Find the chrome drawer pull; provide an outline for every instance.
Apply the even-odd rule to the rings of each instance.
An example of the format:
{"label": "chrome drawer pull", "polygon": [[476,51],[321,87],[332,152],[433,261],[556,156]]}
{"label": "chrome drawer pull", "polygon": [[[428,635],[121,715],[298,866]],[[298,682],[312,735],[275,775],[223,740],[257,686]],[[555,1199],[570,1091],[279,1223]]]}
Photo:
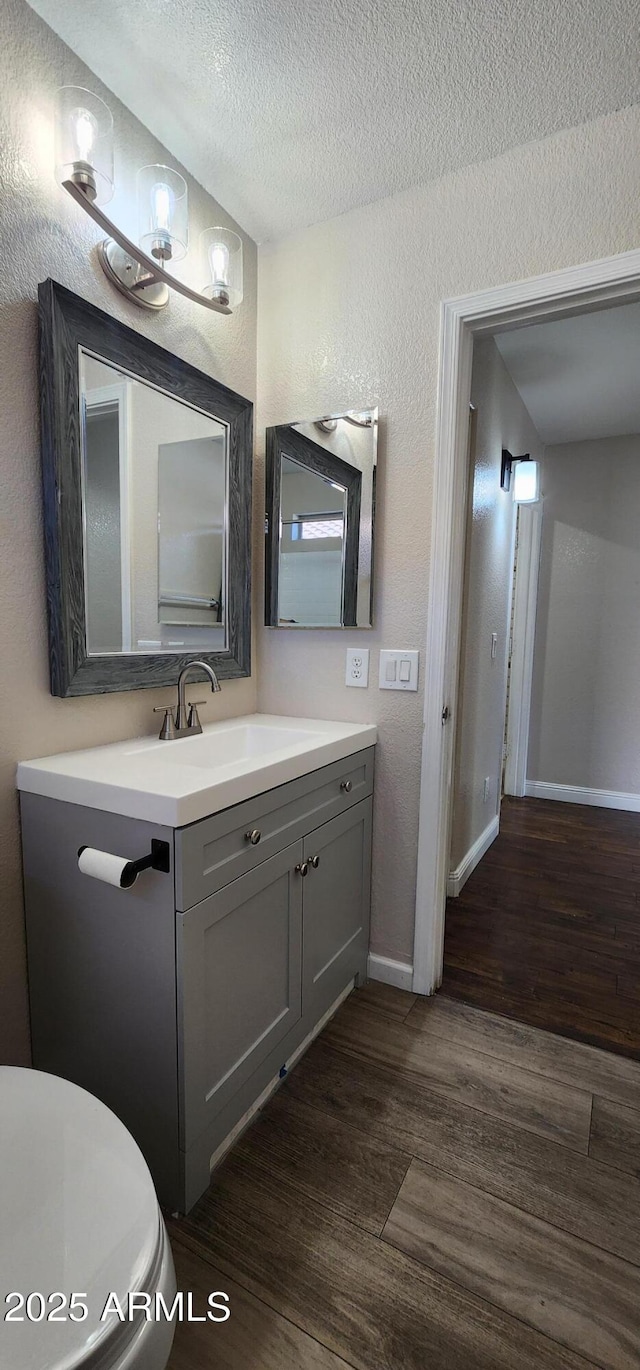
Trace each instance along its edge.
{"label": "chrome drawer pull", "polygon": [[245,840],[255,846],[260,842],[262,834],[260,830],[254,829],[246,832],[245,835]]}
{"label": "chrome drawer pull", "polygon": [[320,855],[316,855],[311,858],[311,864],[314,869],[317,869],[320,863]]}
{"label": "chrome drawer pull", "polygon": [[340,785],[340,789],[347,794],[351,792],[352,788],[352,784],[351,780],[343,780]]}
{"label": "chrome drawer pull", "polygon": [[308,873],[308,862],[304,860],[304,862],[297,864],[295,868],[295,873],[299,874],[303,879]]}

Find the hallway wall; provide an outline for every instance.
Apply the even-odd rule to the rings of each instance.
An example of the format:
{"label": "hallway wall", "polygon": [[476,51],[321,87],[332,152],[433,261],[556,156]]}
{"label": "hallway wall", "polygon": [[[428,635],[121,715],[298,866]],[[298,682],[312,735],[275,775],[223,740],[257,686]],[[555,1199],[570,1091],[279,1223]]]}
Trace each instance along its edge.
{"label": "hallway wall", "polygon": [[[475,435],[465,567],[460,685],[457,712],[454,794],[450,871],[458,869],[492,822],[496,830],[499,811],[506,708],[506,676],[516,507],[511,494],[500,489],[502,446],[515,456],[526,452],[539,460],[543,450],[539,436],[506,368],[494,339],[489,336],[474,343],[471,400],[476,410]],[[491,633],[497,632],[496,657],[491,659]],[[489,777],[489,795],[484,799],[484,778]]]}
{"label": "hallway wall", "polygon": [[640,803],[640,435],[548,447],[543,460],[542,485],[544,496],[541,557],[535,643],[528,781],[583,787],[635,796]]}

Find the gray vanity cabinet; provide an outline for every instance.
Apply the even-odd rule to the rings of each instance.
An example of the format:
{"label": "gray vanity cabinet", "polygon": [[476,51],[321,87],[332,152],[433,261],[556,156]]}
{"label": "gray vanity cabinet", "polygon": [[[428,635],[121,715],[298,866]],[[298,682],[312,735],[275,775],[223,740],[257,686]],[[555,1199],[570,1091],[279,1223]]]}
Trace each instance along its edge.
{"label": "gray vanity cabinet", "polygon": [[[211,1159],[281,1073],[351,984],[366,977],[369,934],[370,863],[374,749],[368,748],[178,830],[27,792],[21,798],[28,955],[34,1066],[75,1080],[107,1103],[131,1131],[147,1159],[163,1205],[188,1212],[208,1184]],[[78,850],[86,845],[133,859],[145,855],[159,838],[169,850],[168,871],[145,870],[132,887],[123,890],[81,873]]]}
{"label": "gray vanity cabinet", "polygon": [[182,1003],[181,1068],[184,1095],[183,1146],[189,1147],[260,1064],[302,1017],[302,912],[303,882],[295,868],[300,863],[302,844],[297,842],[178,917],[177,938],[178,974]]}

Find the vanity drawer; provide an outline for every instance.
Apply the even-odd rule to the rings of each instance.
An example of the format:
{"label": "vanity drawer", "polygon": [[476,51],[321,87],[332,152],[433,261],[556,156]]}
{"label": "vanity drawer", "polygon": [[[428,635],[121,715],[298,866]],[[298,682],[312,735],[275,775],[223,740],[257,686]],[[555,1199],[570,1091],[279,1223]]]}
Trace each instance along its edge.
{"label": "vanity drawer", "polygon": [[[297,840],[364,799],[373,792],[374,748],[369,748],[175,832],[176,907],[180,911],[187,910]],[[250,833],[260,833],[255,845],[250,839]]]}

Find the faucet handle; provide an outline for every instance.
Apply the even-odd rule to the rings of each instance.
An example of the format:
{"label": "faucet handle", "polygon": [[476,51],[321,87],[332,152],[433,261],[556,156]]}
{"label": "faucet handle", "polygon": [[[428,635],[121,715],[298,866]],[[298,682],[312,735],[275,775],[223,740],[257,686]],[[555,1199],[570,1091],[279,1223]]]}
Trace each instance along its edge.
{"label": "faucet handle", "polygon": [[207,701],[195,701],[190,703],[189,707],[188,722],[188,727],[193,728],[198,728],[201,732],[201,725],[198,714],[198,707],[204,705]]}
{"label": "faucet handle", "polygon": [[154,706],[153,712],[157,713],[159,712],[165,714],[159,735],[160,740],[174,740],[176,733],[173,706]]}

